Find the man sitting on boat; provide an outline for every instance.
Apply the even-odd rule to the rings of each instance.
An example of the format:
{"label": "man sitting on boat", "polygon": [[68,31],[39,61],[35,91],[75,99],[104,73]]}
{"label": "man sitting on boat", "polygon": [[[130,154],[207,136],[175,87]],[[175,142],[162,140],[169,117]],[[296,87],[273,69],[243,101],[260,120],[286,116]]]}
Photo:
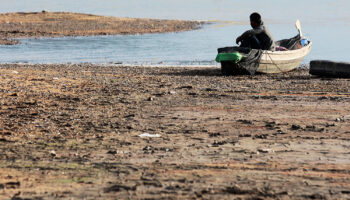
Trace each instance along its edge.
{"label": "man sitting on boat", "polygon": [[245,32],[240,36],[236,39],[236,41],[237,45],[240,41],[241,43],[240,47],[248,47],[254,49],[271,50],[275,50],[275,46],[274,41],[270,33],[266,27],[265,27],[260,14],[255,12],[250,15],[250,22],[252,29]]}

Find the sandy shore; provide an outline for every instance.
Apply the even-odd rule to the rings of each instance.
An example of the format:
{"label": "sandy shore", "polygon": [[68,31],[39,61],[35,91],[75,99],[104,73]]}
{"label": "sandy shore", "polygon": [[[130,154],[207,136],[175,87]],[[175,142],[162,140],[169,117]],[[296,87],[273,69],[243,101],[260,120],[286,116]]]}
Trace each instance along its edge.
{"label": "sandy shore", "polygon": [[12,13],[0,14],[0,44],[16,44],[17,40],[12,40],[12,38],[32,37],[47,37],[70,36],[108,35],[127,34],[159,33],[192,30],[198,28],[203,23],[196,21],[164,20],[148,19],[128,18],[106,17],[87,14],[60,12],[32,12],[28,13]]}
{"label": "sandy shore", "polygon": [[[350,199],[350,96],[348,79],[326,79],[310,76],[306,70],[300,70],[285,74],[221,77],[219,68],[178,68],[112,67],[86,65],[0,65],[0,175],[0,199],[8,199],[12,197],[35,199],[67,199],[71,198],[104,199],[114,198],[125,199],[197,199],[230,199],[234,198],[249,199]],[[148,134],[155,137],[139,137]]]}

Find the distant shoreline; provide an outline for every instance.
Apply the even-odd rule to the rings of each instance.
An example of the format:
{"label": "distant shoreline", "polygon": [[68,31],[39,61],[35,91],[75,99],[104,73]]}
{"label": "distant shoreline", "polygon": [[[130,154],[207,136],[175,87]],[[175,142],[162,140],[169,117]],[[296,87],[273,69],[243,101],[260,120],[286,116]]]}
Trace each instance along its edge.
{"label": "distant shoreline", "polygon": [[15,38],[52,37],[75,36],[111,35],[141,34],[150,33],[161,33],[187,31],[197,29],[203,24],[203,22],[195,21],[171,20],[148,19],[134,18],[130,18],[108,17],[88,14],[64,12],[53,12],[44,11],[40,12],[21,12],[0,14],[0,45],[11,45],[19,43]]}

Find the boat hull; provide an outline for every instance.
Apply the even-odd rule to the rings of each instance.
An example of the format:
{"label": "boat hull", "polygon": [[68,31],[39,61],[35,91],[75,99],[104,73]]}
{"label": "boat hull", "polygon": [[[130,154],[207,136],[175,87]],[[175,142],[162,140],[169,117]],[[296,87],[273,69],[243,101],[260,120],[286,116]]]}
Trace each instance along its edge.
{"label": "boat hull", "polygon": [[268,51],[266,50],[262,51],[257,68],[253,68],[249,64],[248,66],[233,62],[229,61],[221,61],[221,70],[224,75],[243,74],[266,73],[266,74],[281,73],[290,71],[296,69],[300,64],[304,57],[308,54],[311,49],[312,42],[310,40],[307,45],[299,49],[294,50],[282,51]]}
{"label": "boat hull", "polygon": [[282,51],[263,51],[260,61],[259,67],[257,68],[257,72],[262,73],[278,73],[287,72],[296,69],[300,64],[300,63],[304,57],[308,54],[311,49],[312,42],[310,41],[307,45],[301,48],[296,50]]}

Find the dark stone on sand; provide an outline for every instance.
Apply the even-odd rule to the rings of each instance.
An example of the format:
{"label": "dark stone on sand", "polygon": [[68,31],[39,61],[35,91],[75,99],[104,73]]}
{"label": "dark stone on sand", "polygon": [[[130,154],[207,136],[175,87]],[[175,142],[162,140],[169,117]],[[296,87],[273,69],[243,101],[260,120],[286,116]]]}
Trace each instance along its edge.
{"label": "dark stone on sand", "polygon": [[176,89],[192,89],[194,87],[192,86],[181,86]]}
{"label": "dark stone on sand", "polygon": [[300,125],[294,125],[294,124],[291,126],[291,130],[298,130],[302,128]]}
{"label": "dark stone on sand", "polygon": [[16,182],[9,182],[5,183],[5,188],[8,189],[15,189],[20,187],[20,182],[18,181]]}
{"label": "dark stone on sand", "polygon": [[305,131],[307,131],[320,132],[324,131],[324,128],[319,128],[315,126],[306,126]]}
{"label": "dark stone on sand", "polygon": [[222,191],[225,193],[233,194],[238,195],[242,195],[251,193],[253,191],[248,190],[244,190],[240,188],[237,186],[229,186],[231,187],[227,187]]}
{"label": "dark stone on sand", "polygon": [[244,124],[252,124],[254,123],[250,120],[240,119],[242,120],[238,120],[236,121]]}
{"label": "dark stone on sand", "polygon": [[106,193],[115,192],[120,192],[122,190],[130,191],[134,191],[136,190],[136,186],[129,186],[121,185],[115,184],[117,185],[114,185],[104,189],[105,194]]}

